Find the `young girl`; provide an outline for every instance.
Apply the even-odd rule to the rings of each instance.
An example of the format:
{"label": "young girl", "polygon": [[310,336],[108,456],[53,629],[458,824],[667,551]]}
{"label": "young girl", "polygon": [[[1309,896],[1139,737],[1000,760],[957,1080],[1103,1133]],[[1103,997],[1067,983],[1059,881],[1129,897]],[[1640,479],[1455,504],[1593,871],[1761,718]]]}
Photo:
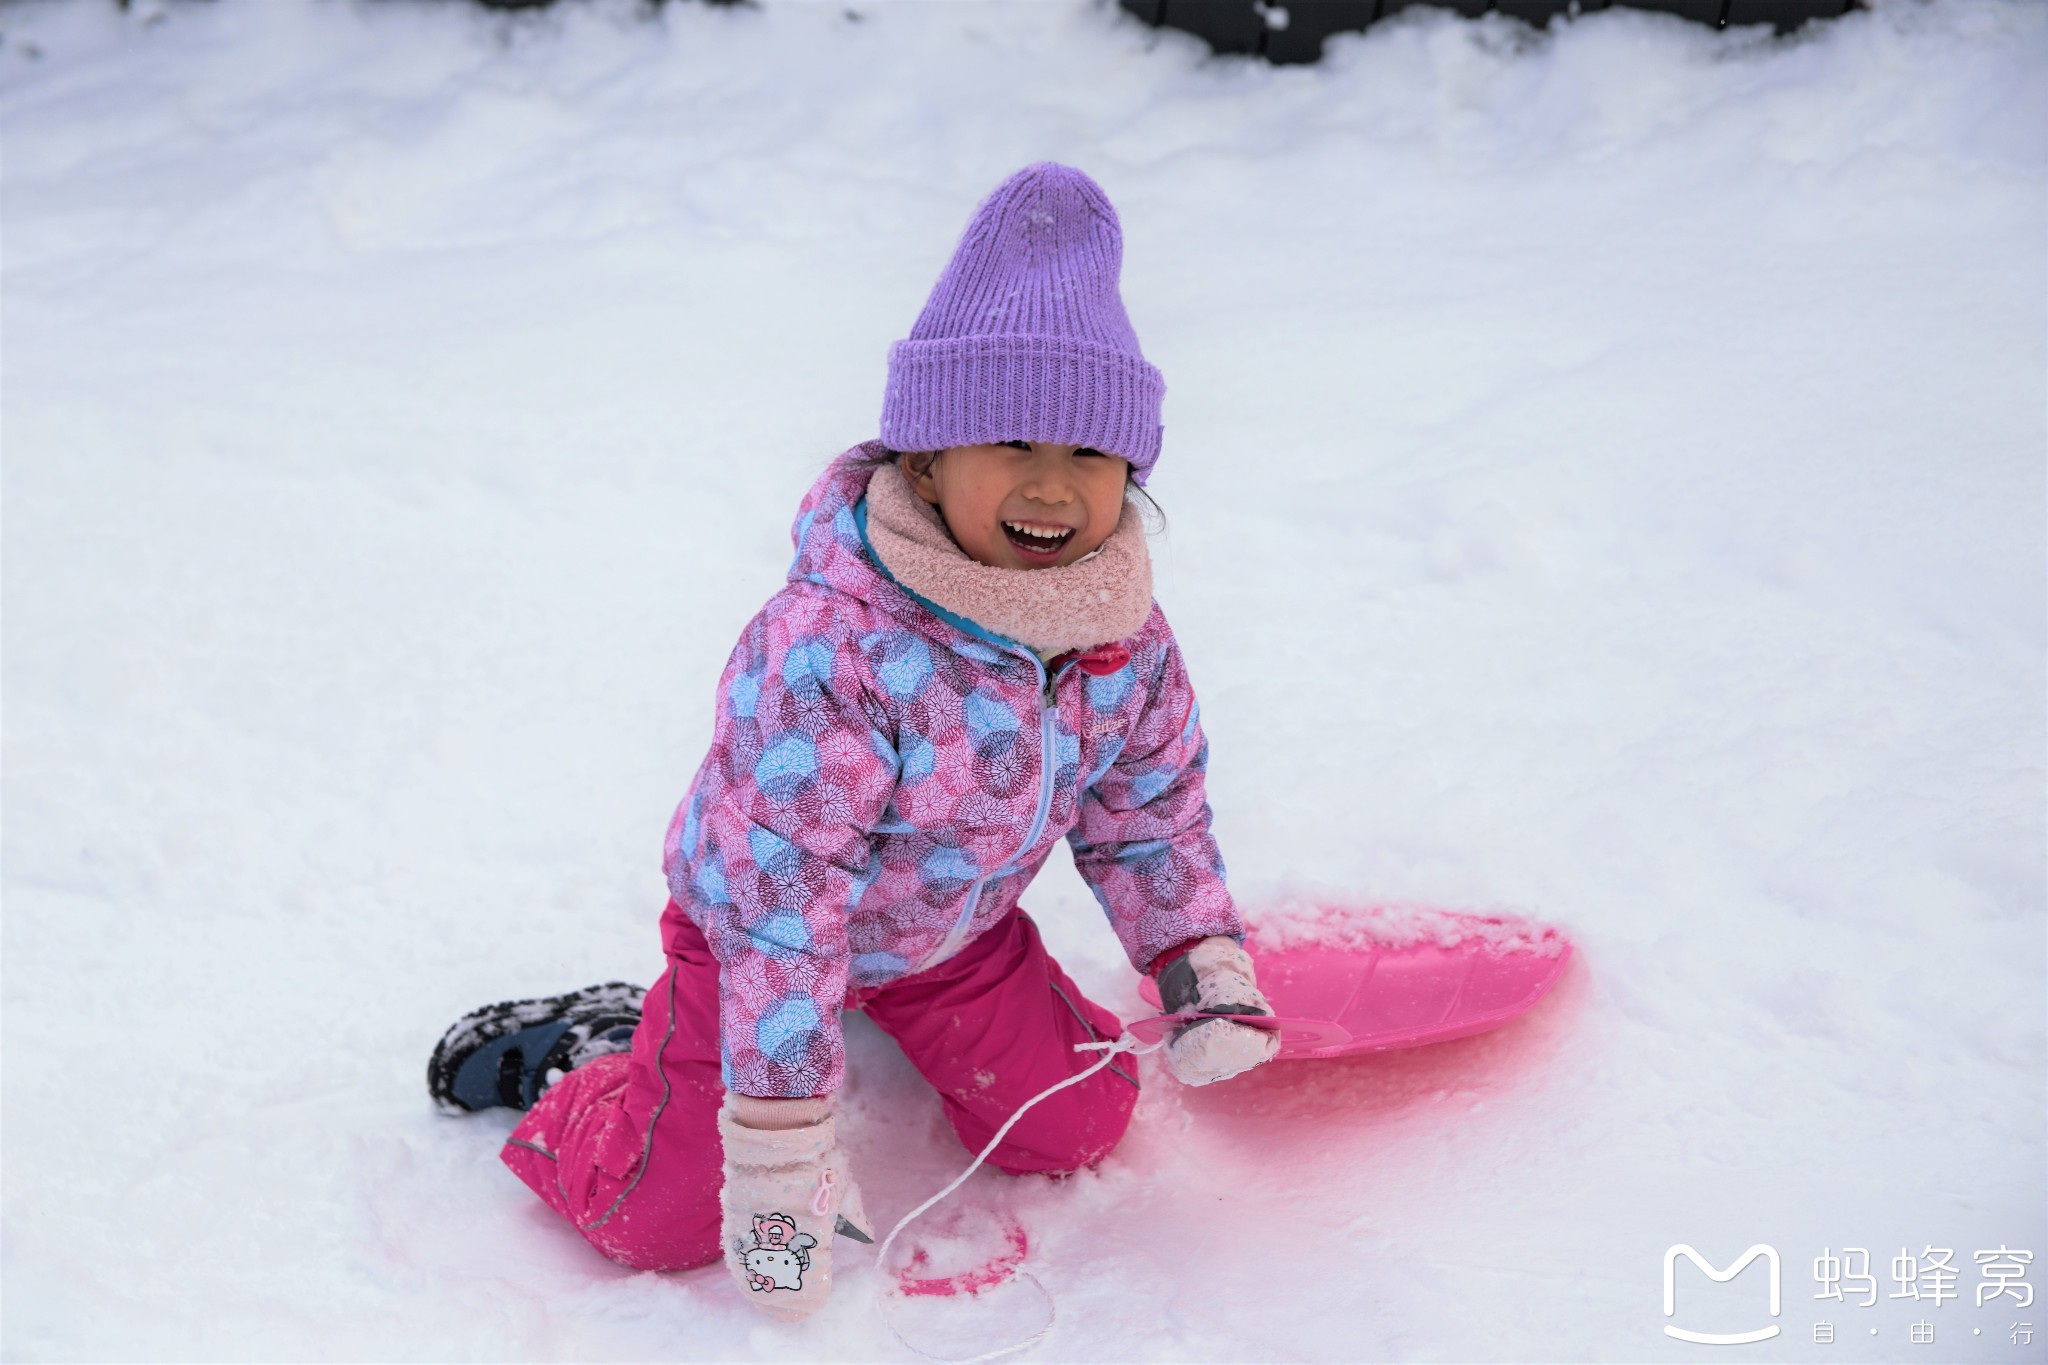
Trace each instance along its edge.
{"label": "young girl", "polygon": [[[880,436],[838,456],[801,503],[789,580],[747,627],[720,680],[713,743],[666,836],[665,973],[648,992],[618,983],[478,1009],[451,1028],[429,1062],[430,1091],[448,1109],[527,1108],[502,1153],[505,1163],[602,1253],[637,1269],[684,1269],[725,1256],[749,1300],[784,1320],[813,1313],[828,1295],[834,1232],[870,1241],[856,1188],[836,1150],[832,1097],[844,1073],[840,1010],[864,1010],[934,1086],[959,1137],[977,1152],[1022,1102],[1096,1059],[1074,1045],[1117,1038],[1121,1021],[1083,996],[1048,954],[1019,897],[1063,834],[1135,968],[1156,974],[1168,1010],[1267,1014],[1225,882],[1203,787],[1206,749],[1183,659],[1152,591],[1137,492],[1160,456],[1162,376],[1143,358],[1120,297],[1121,226],[1101,188],[1072,167],[1039,162],[1010,177],[979,207],[908,338],[892,347]],[[990,1157],[1002,1171],[1061,1174],[1098,1162],[1121,1140],[1137,1097],[1136,1070],[1121,1060],[1027,1112]],[[1164,1059],[1183,1084],[1222,1080],[1271,1057],[1275,1035],[1226,1020],[1200,1020],[1171,1037]]]}

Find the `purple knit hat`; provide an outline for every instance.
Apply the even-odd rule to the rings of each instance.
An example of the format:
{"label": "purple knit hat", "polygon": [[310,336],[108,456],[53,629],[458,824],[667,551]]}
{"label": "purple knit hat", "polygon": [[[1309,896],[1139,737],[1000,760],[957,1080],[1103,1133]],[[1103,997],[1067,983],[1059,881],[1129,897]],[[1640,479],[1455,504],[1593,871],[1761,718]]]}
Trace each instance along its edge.
{"label": "purple knit hat", "polygon": [[1160,454],[1163,376],[1144,359],[1118,291],[1123,243],[1118,216],[1101,188],[1083,172],[1057,162],[1038,162],[1011,175],[980,205],[907,338],[891,346],[879,439],[893,450],[924,450],[1018,439],[1090,446],[1129,460],[1135,481],[1143,483]]}

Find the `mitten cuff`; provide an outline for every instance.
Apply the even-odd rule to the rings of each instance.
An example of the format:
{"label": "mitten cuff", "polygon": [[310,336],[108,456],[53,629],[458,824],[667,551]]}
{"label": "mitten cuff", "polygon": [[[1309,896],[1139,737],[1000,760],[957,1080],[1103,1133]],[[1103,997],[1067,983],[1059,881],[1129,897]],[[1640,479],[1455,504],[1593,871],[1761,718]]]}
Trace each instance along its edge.
{"label": "mitten cuff", "polygon": [[[774,1101],[753,1099],[751,1105],[738,1105],[730,1091],[718,1114],[718,1127],[728,1165],[746,1168],[779,1168],[818,1163],[833,1146],[835,1127],[828,1102],[819,1100]],[[808,1122],[798,1126],[757,1128],[742,1120],[742,1113],[764,1117],[754,1106],[784,1104],[819,1107]],[[796,1118],[795,1113],[771,1110],[765,1115],[771,1122]]]}
{"label": "mitten cuff", "polygon": [[1165,970],[1183,957],[1205,939],[1195,938],[1180,943],[1164,950],[1155,956],[1145,968],[1146,973],[1156,979]]}
{"label": "mitten cuff", "polygon": [[805,1098],[763,1098],[728,1091],[723,1106],[740,1126],[759,1131],[775,1131],[809,1127],[833,1116],[831,1098],[824,1096]]}

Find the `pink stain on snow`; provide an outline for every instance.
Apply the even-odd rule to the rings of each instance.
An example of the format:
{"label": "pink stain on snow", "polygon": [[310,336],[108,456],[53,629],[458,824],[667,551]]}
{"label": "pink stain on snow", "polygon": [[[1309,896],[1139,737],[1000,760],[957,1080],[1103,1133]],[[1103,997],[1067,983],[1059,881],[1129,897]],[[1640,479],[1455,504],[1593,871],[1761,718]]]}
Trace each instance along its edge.
{"label": "pink stain on snow", "polygon": [[919,1276],[915,1272],[930,1265],[930,1257],[923,1248],[916,1251],[899,1277],[899,1289],[907,1296],[946,1296],[964,1293],[972,1295],[1008,1280],[1022,1264],[1028,1248],[1026,1235],[1020,1226],[1010,1223],[1005,1231],[1005,1248],[981,1265],[949,1276]]}

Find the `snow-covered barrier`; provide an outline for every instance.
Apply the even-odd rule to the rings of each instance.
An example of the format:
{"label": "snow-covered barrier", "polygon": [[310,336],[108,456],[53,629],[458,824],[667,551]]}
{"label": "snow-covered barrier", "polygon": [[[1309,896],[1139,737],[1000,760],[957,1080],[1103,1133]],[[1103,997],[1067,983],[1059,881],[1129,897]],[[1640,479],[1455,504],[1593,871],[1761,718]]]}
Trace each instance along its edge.
{"label": "snow-covered barrier", "polygon": [[[1335,32],[1360,31],[1419,0],[1121,0],[1120,7],[1151,25],[1175,27],[1201,36],[1216,53],[1257,54],[1276,64],[1313,63],[1321,58],[1324,39]],[[1623,0],[1627,7],[1669,13],[1718,27],[1769,22],[1786,33],[1813,19],[1835,17],[1859,7],[1858,0]],[[1610,0],[1427,0],[1471,17],[1495,10],[1541,27],[1554,15],[1609,8]]]}

